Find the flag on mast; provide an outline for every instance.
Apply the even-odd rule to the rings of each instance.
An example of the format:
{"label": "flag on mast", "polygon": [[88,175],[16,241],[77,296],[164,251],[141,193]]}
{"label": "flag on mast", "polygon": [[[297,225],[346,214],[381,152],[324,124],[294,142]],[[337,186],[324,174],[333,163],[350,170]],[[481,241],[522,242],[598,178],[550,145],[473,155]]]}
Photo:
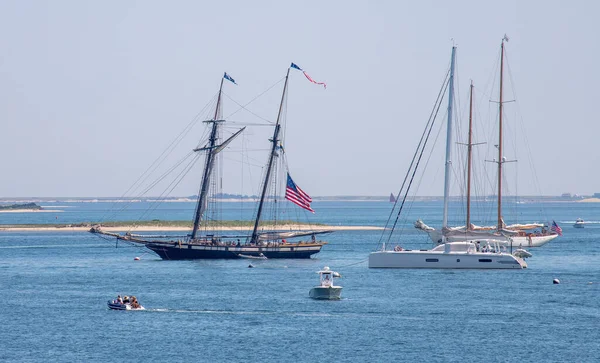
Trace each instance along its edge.
{"label": "flag on mast", "polygon": [[316,212],[311,208],[310,203],[312,202],[312,198],[296,185],[288,172],[287,177],[287,181],[285,197],[288,200],[304,209],[314,213]]}
{"label": "flag on mast", "polygon": [[315,84],[319,85],[323,85],[326,90],[326,83],[322,82],[318,82],[314,80],[302,69],[297,65],[295,63],[291,63],[290,67],[298,70],[302,72],[309,81]]}
{"label": "flag on mast", "polygon": [[224,79],[225,79],[230,81],[236,85],[237,85],[237,84],[234,79],[225,72],[224,75]]}
{"label": "flag on mast", "polygon": [[560,226],[559,227],[555,221],[552,222],[551,231],[555,232],[560,236],[562,236],[562,228]]}

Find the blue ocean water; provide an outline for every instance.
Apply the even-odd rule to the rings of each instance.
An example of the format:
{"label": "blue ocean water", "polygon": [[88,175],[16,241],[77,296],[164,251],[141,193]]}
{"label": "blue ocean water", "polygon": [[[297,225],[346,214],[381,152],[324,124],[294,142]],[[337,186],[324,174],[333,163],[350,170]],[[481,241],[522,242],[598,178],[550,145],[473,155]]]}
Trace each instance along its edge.
{"label": "blue ocean water", "polygon": [[[0,360],[9,361],[237,361],[313,362],[317,361],[380,362],[394,361],[461,362],[502,362],[506,361],[549,362],[599,362],[600,284],[600,205],[577,203],[519,204],[519,220],[541,220],[541,213],[563,226],[564,236],[534,250],[528,269],[519,271],[387,270],[367,269],[366,258],[379,241],[382,231],[340,231],[327,236],[330,243],[314,259],[250,261],[257,267],[250,269],[248,260],[204,261],[164,261],[143,249],[115,244],[83,232],[34,232],[20,233],[0,231],[0,298],[3,302]],[[322,202],[315,202],[316,215],[307,217],[317,223],[382,226],[389,216],[389,202]],[[74,223],[104,219],[111,203],[53,203],[46,207],[64,211],[55,213],[0,213],[0,223]],[[416,217],[437,228],[441,221],[441,202],[420,202],[407,207],[408,217],[399,221],[403,234],[393,241],[409,248],[428,247],[427,238],[411,227]],[[344,287],[342,301],[315,301],[308,298],[308,290],[317,283],[317,270],[326,265],[344,275],[338,282]],[[193,210],[193,203],[164,203],[148,219],[188,220]],[[135,295],[148,310],[136,312],[109,311],[105,302],[119,294]],[[252,203],[232,203],[222,212],[226,219],[239,219],[253,212]],[[149,206],[139,202],[118,219],[135,220]],[[583,229],[571,228],[578,216],[591,223]],[[461,206],[452,205],[455,222],[460,223]],[[559,278],[562,283],[554,286],[551,279]]]}

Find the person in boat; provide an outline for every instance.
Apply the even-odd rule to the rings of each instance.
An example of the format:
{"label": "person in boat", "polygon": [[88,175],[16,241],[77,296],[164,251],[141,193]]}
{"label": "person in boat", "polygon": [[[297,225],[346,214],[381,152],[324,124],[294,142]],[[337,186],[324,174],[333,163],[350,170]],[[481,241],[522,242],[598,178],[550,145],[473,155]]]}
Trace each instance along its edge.
{"label": "person in boat", "polygon": [[315,234],[312,234],[311,239],[311,240],[314,244],[316,242],[316,238]]}
{"label": "person in boat", "polygon": [[129,303],[130,301],[129,297],[128,296],[124,296],[122,300],[122,303]]}
{"label": "person in boat", "polygon": [[121,296],[119,295],[118,295],[116,300],[119,304],[123,304],[123,300]]}

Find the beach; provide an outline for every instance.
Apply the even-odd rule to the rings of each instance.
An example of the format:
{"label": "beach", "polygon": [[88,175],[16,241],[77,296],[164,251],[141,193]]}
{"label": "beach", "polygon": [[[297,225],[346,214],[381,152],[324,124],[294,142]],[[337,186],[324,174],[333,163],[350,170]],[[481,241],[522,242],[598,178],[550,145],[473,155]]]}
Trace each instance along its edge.
{"label": "beach", "polygon": [[577,201],[580,203],[598,203],[600,202],[600,198],[587,198]]}

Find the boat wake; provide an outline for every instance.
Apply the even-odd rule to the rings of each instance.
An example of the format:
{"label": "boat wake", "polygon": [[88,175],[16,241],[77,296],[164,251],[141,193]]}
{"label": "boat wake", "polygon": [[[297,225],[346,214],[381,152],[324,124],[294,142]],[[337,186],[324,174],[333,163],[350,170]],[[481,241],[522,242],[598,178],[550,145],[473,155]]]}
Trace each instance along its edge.
{"label": "boat wake", "polygon": [[249,311],[227,310],[198,309],[179,309],[157,308],[147,308],[143,311],[149,312],[166,313],[182,313],[205,314],[240,315],[259,315],[263,316],[270,315],[304,316],[315,317],[330,317],[336,314],[317,312],[300,312],[278,311],[269,311],[263,310]]}

